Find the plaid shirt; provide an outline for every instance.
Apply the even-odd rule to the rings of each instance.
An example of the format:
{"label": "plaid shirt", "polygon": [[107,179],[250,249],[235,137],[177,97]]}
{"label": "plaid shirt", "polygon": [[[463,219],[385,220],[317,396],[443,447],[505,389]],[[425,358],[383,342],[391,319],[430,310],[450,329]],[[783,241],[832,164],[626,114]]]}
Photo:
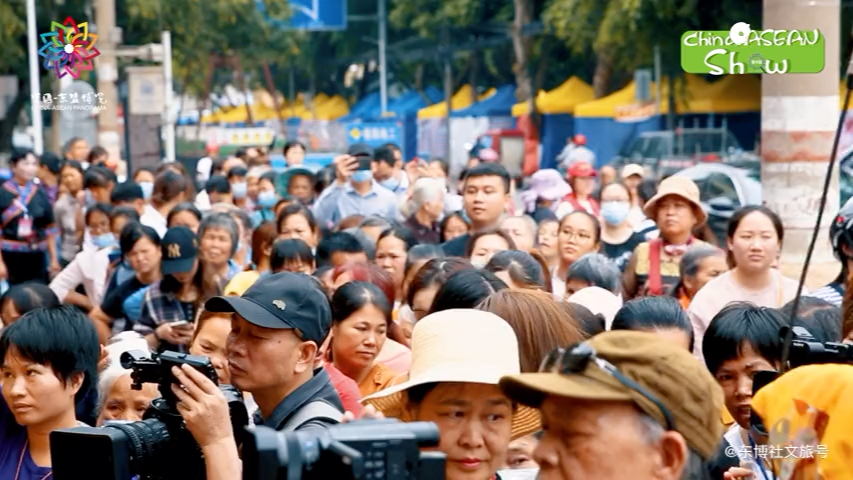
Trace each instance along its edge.
{"label": "plaid shirt", "polygon": [[[187,318],[185,303],[177,299],[173,293],[163,292],[161,288],[161,282],[159,281],[151,285],[146,291],[143,299],[139,318],[134,325],[134,331],[143,335],[153,334],[157,327],[165,323],[171,323],[185,320],[189,322],[194,323],[197,312],[192,311],[192,318]],[[161,349],[183,351],[186,346],[174,346],[163,342]]]}

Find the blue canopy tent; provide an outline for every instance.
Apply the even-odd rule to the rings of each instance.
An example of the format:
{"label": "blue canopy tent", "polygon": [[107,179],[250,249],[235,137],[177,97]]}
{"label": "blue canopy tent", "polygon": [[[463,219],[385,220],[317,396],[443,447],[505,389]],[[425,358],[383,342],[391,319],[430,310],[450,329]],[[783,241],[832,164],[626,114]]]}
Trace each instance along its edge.
{"label": "blue canopy tent", "polygon": [[375,101],[373,99],[357,112],[356,109],[362,102],[351,110],[350,114],[340,120],[347,122],[359,122],[364,129],[373,126],[388,126],[390,121],[398,123],[400,127],[402,138],[394,140],[400,143],[403,154],[403,158],[407,160],[413,158],[417,152],[417,111],[431,104],[439,101],[443,98],[440,90],[430,85],[424,90],[423,94],[415,90],[409,90],[398,96],[389,100],[387,107],[388,116],[382,118],[380,99],[378,93],[374,92],[370,95],[376,94]]}
{"label": "blue canopy tent", "polygon": [[336,120],[343,122],[347,122],[373,115],[373,112],[378,111],[381,107],[381,101],[380,92],[375,91],[368,94],[351,107],[350,113]]}
{"label": "blue canopy tent", "polygon": [[496,89],[495,93],[481,101],[477,102],[466,108],[452,111],[450,117],[492,117],[511,116],[511,110],[516,101],[515,93],[516,87],[510,84],[501,86]]}

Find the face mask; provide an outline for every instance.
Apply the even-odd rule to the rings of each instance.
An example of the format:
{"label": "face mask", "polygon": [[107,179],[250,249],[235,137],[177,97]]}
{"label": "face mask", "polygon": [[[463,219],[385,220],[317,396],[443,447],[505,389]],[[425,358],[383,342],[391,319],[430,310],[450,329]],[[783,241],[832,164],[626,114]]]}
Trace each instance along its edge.
{"label": "face mask", "polygon": [[116,245],[116,241],[115,236],[111,233],[107,233],[100,235],[96,236],[92,236],[92,241],[95,246],[100,249],[103,248],[112,247]]}
{"label": "face mask", "polygon": [[485,267],[487,263],[478,260],[478,261],[471,260],[470,262],[472,266],[474,266],[476,269],[480,269],[485,268]]}
{"label": "face mask", "polygon": [[261,191],[258,196],[257,202],[259,206],[266,209],[270,209],[274,207],[278,199],[276,193],[272,191]]}
{"label": "face mask", "polygon": [[628,202],[616,201],[609,201],[601,203],[601,213],[603,218],[607,224],[614,226],[622,224],[626,219],[630,209],[630,205]]}
{"label": "face mask", "polygon": [[247,182],[240,182],[231,184],[232,193],[235,199],[243,199],[247,197]]}
{"label": "face mask", "polygon": [[142,190],[143,194],[145,200],[149,200],[152,196],[154,184],[148,181],[144,181],[138,183]]}
{"label": "face mask", "polygon": [[370,181],[373,177],[372,171],[368,170],[358,170],[351,175],[351,180],[356,183],[362,183]]}
{"label": "face mask", "polygon": [[380,185],[389,190],[394,191],[399,187],[400,181],[393,177],[389,178],[384,180],[380,182],[379,181]]}
{"label": "face mask", "polygon": [[95,205],[97,203],[90,190],[86,189],[85,192],[85,199],[86,205],[87,207],[91,207]]}

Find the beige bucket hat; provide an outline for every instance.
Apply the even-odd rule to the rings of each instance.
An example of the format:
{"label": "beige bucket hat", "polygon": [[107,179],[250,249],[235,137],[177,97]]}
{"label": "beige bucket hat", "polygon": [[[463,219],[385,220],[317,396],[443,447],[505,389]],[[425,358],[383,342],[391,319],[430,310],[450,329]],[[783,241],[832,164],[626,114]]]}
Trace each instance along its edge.
{"label": "beige bucket hat", "polygon": [[[413,387],[425,384],[444,382],[474,383],[498,385],[503,376],[520,374],[520,363],[518,349],[518,340],[512,327],[504,320],[493,313],[470,309],[453,309],[435,313],[424,318],[415,325],[412,338],[412,363],[408,380],[361,399],[362,403],[372,405],[387,417],[397,418],[403,421],[415,421],[408,415],[406,391]],[[539,410],[519,405],[512,418],[512,438],[516,439],[535,432],[541,428]]]}
{"label": "beige bucket hat", "polygon": [[646,216],[653,220],[657,220],[657,209],[659,201],[668,196],[677,196],[691,203],[697,220],[697,226],[705,223],[707,219],[707,215],[702,206],[700,199],[700,193],[698,187],[690,178],[674,175],[663,180],[658,187],[657,191],[653,197],[645,204],[643,210]]}

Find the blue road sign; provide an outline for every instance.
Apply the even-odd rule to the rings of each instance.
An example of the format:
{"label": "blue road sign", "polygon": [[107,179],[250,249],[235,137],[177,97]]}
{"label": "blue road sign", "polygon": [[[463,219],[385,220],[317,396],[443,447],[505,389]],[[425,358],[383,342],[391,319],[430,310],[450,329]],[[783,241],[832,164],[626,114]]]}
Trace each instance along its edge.
{"label": "blue road sign", "polygon": [[395,120],[379,120],[351,123],[346,125],[348,144],[361,143],[365,143],[373,147],[378,147],[390,143],[403,146],[404,142],[403,128],[400,122]]}
{"label": "blue road sign", "polygon": [[291,16],[287,21],[272,19],[267,16],[264,0],[255,0],[257,10],[272,24],[280,28],[316,31],[324,31],[345,30],[347,26],[347,0],[289,0]]}

